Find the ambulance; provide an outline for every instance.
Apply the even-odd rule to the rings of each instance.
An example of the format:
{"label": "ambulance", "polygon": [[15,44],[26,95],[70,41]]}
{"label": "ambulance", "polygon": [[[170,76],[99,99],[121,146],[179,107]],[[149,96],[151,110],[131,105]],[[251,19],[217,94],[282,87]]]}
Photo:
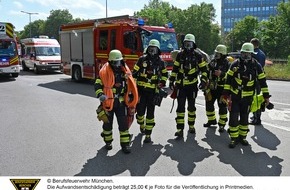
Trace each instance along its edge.
{"label": "ambulance", "polygon": [[56,39],[51,39],[47,36],[40,36],[38,37],[22,39],[21,42],[23,49],[22,51],[23,53],[21,61],[23,70],[25,71],[32,70],[37,74],[38,74],[44,71],[53,71],[57,70],[59,71],[61,70],[60,65],[61,60],[60,51],[60,45]]}

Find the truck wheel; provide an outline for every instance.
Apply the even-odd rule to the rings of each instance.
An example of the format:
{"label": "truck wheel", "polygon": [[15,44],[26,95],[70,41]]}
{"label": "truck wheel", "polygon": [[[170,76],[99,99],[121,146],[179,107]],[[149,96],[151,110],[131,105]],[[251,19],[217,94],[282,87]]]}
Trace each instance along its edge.
{"label": "truck wheel", "polygon": [[77,82],[80,82],[82,80],[82,76],[80,67],[76,66],[78,67],[74,67],[72,75],[72,79]]}
{"label": "truck wheel", "polygon": [[29,69],[26,65],[24,60],[22,63],[22,67],[23,71],[29,71]]}
{"label": "truck wheel", "polygon": [[19,75],[19,73],[12,73],[12,77],[15,78],[17,78]]}
{"label": "truck wheel", "polygon": [[35,74],[39,74],[39,70],[37,66],[35,64],[33,69]]}

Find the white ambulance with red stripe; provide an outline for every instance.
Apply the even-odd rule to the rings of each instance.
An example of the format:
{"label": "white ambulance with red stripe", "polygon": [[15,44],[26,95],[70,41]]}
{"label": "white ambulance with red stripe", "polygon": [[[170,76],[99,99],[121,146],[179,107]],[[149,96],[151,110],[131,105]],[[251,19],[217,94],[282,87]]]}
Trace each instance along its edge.
{"label": "white ambulance with red stripe", "polygon": [[27,70],[33,69],[36,74],[38,74],[43,71],[49,71],[60,70],[60,64],[61,60],[60,53],[60,45],[56,39],[51,39],[47,36],[40,36],[36,38],[30,38],[22,39],[21,41],[21,45],[22,43],[24,49],[21,51],[23,52],[22,57],[22,67],[24,71],[29,71]]}
{"label": "white ambulance with red stripe", "polygon": [[14,26],[10,23],[6,23],[0,22],[0,75],[4,75],[12,77],[18,77],[20,70],[18,52],[16,38],[16,36],[14,32]]}

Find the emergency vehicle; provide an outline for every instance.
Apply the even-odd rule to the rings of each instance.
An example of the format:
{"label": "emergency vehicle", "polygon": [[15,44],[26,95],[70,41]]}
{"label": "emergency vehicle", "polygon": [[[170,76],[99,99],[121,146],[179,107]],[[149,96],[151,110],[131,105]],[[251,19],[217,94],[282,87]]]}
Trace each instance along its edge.
{"label": "emergency vehicle", "polygon": [[178,45],[175,31],[170,23],[165,26],[148,26],[143,19],[137,19],[127,15],[124,16],[112,17],[90,20],[62,25],[60,27],[61,60],[62,70],[63,73],[71,76],[73,80],[78,81],[84,79],[95,79],[98,75],[98,73],[103,64],[107,63],[109,52],[114,49],[117,49],[121,51],[125,61],[131,70],[138,59],[142,55],[144,50],[148,46],[150,39],[157,39],[160,43],[160,48],[162,53],[161,57],[167,62],[169,70],[173,65],[170,53],[173,50],[178,49]]}
{"label": "emergency vehicle", "polygon": [[23,48],[22,63],[22,67],[24,71],[29,71],[27,70],[33,69],[36,74],[38,74],[42,71],[59,70],[61,69],[60,66],[61,59],[60,54],[60,45],[56,39],[51,39],[47,36],[38,36],[40,37],[21,39],[21,43],[24,49]]}
{"label": "emergency vehicle", "polygon": [[18,51],[17,47],[16,36],[14,32],[14,26],[10,23],[8,23],[0,22],[0,75],[4,75],[11,76],[15,78],[19,76],[20,69]]}

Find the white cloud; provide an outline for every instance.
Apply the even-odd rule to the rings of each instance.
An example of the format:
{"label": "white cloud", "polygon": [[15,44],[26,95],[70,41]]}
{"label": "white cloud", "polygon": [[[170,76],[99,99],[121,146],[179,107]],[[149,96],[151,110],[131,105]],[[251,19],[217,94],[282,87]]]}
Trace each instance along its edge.
{"label": "white cloud", "polygon": [[22,3],[18,1],[14,1],[13,4],[17,7],[15,8],[19,8],[19,9],[23,8],[23,4]]}

